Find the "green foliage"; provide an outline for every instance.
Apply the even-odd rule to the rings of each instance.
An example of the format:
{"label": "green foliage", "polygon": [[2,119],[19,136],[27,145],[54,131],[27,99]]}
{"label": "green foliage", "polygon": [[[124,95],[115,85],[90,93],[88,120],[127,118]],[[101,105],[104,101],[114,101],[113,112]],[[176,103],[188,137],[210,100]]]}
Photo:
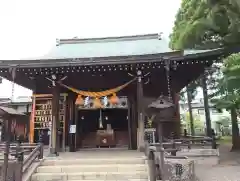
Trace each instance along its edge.
{"label": "green foliage", "polygon": [[176,16],[175,25],[172,33],[170,36],[170,48],[175,49],[181,50],[190,48],[201,49],[208,49],[237,44],[240,42],[240,1],[238,0],[182,0],[181,8],[179,10]]}
{"label": "green foliage", "polygon": [[233,54],[228,57],[224,60],[223,69],[222,67],[223,76],[216,81],[217,82],[217,86],[215,88],[216,92],[212,95],[212,103],[216,105],[216,107],[220,109],[223,108],[230,109],[235,108],[233,109],[239,110],[240,104],[240,53],[236,54]]}
{"label": "green foliage", "polygon": [[237,118],[240,114],[239,108],[240,108],[240,73],[239,69],[240,61],[240,53],[236,54],[233,54],[228,57],[225,60],[224,58],[223,76],[222,78],[218,80],[218,88],[215,94],[215,98],[217,96],[219,96],[211,101],[216,105],[217,108],[225,108],[231,111],[232,129],[232,144],[233,142],[232,150],[236,149],[240,149],[239,138],[239,133],[238,122]]}
{"label": "green foliage", "polygon": [[229,127],[229,126],[231,122],[230,118],[222,116],[215,122],[219,124],[220,124],[225,127]]}
{"label": "green foliage", "polygon": [[[223,47],[227,46],[238,45],[240,44],[240,0],[182,0],[181,8],[179,10],[176,16],[175,25],[172,33],[170,36],[170,47],[175,50],[196,49],[210,49]],[[221,77],[216,77],[216,80],[212,79],[213,72],[208,72],[208,84],[212,90],[217,90],[212,96],[213,97],[212,101],[216,106],[218,108],[226,108],[231,110],[231,114],[233,138],[233,148],[237,148],[240,149],[239,132],[237,121],[237,112],[239,116],[240,100],[240,54],[234,54],[224,60],[223,76]]]}
{"label": "green foliage", "polygon": [[[240,44],[240,0],[182,0],[181,8],[179,10],[176,16],[175,25],[172,33],[170,36],[170,47],[173,49],[178,49],[182,50],[187,49],[206,49],[217,48],[230,45]],[[212,70],[208,71],[207,84],[209,89],[213,90],[217,89],[219,91],[214,94],[223,95],[226,91],[226,87],[222,85],[225,81],[218,78],[220,74],[219,67],[213,64]],[[232,74],[235,68],[237,72],[240,68],[239,64],[231,67],[231,77],[230,75],[226,78],[231,79],[231,82],[238,81],[238,77],[236,74]],[[188,85],[194,98],[197,87],[201,86],[200,79]],[[237,96],[238,92],[233,91],[224,98],[227,100],[233,100],[232,97]],[[182,95],[186,94],[186,90],[182,92]],[[228,89],[230,89],[230,85],[228,85]],[[218,106],[222,107],[222,103]],[[224,70],[229,72],[229,69]],[[229,102],[224,100],[225,103]]]}
{"label": "green foliage", "polygon": [[[194,128],[196,129],[197,128],[204,128],[204,124],[203,123],[200,119],[200,116],[198,114],[194,114],[193,117]],[[189,112],[186,112],[183,117],[184,122],[185,120],[186,126],[189,130],[190,128],[190,116]]]}

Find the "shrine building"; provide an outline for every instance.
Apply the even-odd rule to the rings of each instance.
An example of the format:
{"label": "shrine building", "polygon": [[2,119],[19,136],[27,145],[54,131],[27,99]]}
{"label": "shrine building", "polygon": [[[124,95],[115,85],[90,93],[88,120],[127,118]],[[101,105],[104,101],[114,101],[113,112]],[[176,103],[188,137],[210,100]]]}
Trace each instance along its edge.
{"label": "shrine building", "polygon": [[[49,53],[42,57],[38,58],[22,60],[0,60],[0,76],[5,78],[29,89],[33,90],[33,94],[32,98],[33,102],[31,119],[29,121],[29,142],[37,142],[41,133],[45,145],[50,144],[51,148],[65,151],[69,147],[71,152],[87,148],[106,147],[125,147],[129,149],[137,149],[144,146],[144,136],[149,129],[156,129],[150,117],[145,114],[145,109],[147,104],[161,96],[165,101],[175,104],[175,111],[170,120],[163,120],[163,136],[168,137],[173,131],[178,137],[180,133],[180,119],[178,105],[178,94],[184,87],[204,73],[205,68],[210,66],[214,61],[218,61],[225,53],[223,49],[195,52],[187,54],[182,51],[173,51],[168,48],[168,43],[157,34],[149,34],[145,35],[85,39],[74,38],[57,40],[57,44]],[[156,141],[154,135],[149,137],[150,141]]]}

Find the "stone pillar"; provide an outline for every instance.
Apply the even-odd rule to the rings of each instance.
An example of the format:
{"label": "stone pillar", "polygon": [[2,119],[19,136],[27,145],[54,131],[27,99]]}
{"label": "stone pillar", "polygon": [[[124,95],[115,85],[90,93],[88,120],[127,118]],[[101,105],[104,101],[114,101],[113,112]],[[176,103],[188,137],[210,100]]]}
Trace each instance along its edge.
{"label": "stone pillar", "polygon": [[143,92],[142,77],[142,73],[139,69],[139,71],[137,71],[137,78],[138,76],[137,83],[137,109],[138,125],[138,148],[140,151],[144,151],[144,123],[143,106]]}

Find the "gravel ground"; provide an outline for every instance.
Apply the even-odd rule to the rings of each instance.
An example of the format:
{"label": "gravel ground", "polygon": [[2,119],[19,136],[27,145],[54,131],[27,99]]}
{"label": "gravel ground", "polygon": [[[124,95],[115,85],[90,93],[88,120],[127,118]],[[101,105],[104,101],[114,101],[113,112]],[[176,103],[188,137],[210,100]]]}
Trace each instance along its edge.
{"label": "gravel ground", "polygon": [[201,164],[197,163],[196,162],[195,168],[197,177],[199,181],[240,181],[240,153],[230,152],[230,146],[228,145],[221,145],[219,149],[220,153],[220,163],[218,164],[212,164],[215,162],[210,158],[205,158],[202,162]]}
{"label": "gravel ground", "polygon": [[223,165],[212,166],[200,165],[196,165],[196,174],[199,181],[240,181],[240,164],[239,166]]}

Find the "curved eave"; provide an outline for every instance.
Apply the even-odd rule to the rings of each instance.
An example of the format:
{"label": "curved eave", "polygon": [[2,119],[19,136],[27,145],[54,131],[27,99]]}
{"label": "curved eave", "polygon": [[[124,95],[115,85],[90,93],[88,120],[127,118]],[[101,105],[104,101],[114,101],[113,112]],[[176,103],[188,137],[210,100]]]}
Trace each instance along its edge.
{"label": "curved eave", "polygon": [[214,56],[218,57],[219,56],[223,55],[224,51],[224,49],[219,49],[215,50],[203,52],[182,55],[181,56],[177,56],[169,58],[170,60],[175,61],[193,60],[196,59],[196,60],[199,59],[206,58]]}
{"label": "curved eave", "polygon": [[206,61],[209,57],[211,59],[225,57],[231,54],[240,52],[240,48],[238,45],[237,47],[233,47],[221,48],[212,50],[208,50],[200,52],[192,53],[178,56],[170,57],[169,59],[173,61],[196,60],[206,58]]}
{"label": "curved eave", "polygon": [[56,63],[59,67],[64,66],[72,66],[79,65],[77,66],[86,65],[96,65],[117,64],[124,64],[139,63],[153,61],[162,61],[164,56],[164,58],[181,55],[183,53],[180,51],[173,51],[175,52],[170,52],[154,54],[135,55],[133,56],[121,56],[101,57],[80,58],[73,58],[53,59],[48,59],[20,60],[0,60],[0,68],[8,68],[12,66],[15,66],[21,68],[26,68],[37,67],[35,68],[44,67],[56,67]]}

